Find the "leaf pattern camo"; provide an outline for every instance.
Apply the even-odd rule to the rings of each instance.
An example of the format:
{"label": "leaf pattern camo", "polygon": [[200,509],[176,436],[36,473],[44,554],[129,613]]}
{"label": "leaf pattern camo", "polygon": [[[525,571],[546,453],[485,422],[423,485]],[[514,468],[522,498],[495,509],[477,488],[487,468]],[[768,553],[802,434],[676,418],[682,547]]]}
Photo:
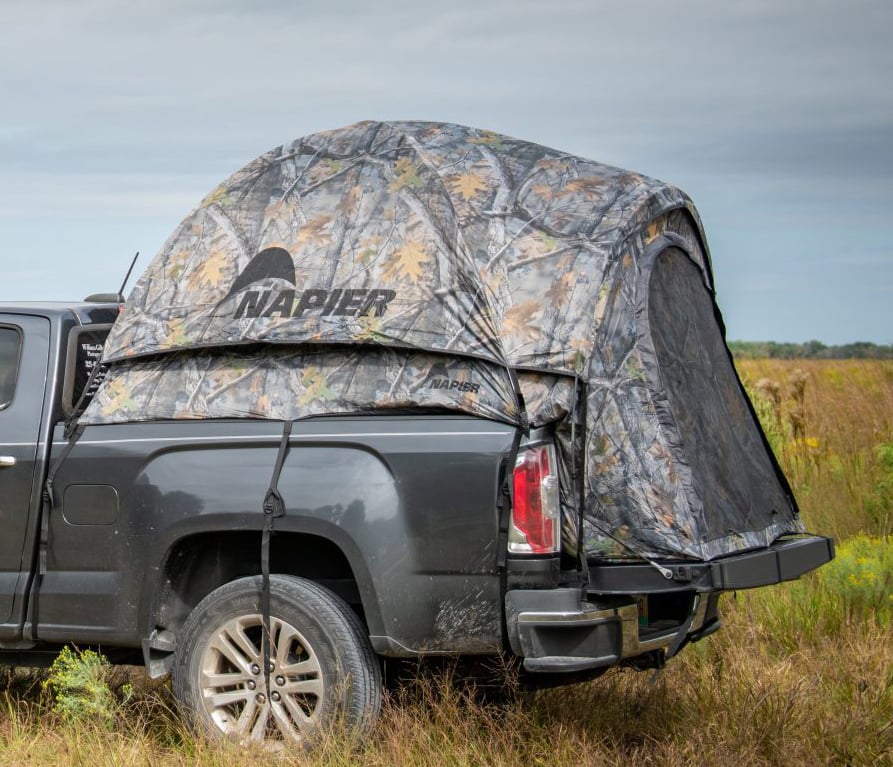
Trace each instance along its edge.
{"label": "leaf pattern camo", "polygon": [[[300,138],[264,154],[221,183],[183,220],[139,279],[104,349],[109,374],[81,421],[90,424],[153,419],[230,417],[292,419],[315,414],[422,408],[446,409],[521,425],[555,423],[561,458],[564,541],[574,551],[582,507],[584,548],[592,556],[647,555],[707,559],[765,543],[800,524],[792,513],[709,540],[702,527],[700,498],[692,480],[682,436],[656,405],[665,396],[642,316],[646,287],[641,278],[643,256],[653,242],[673,241],[695,263],[712,298],[712,274],[700,222],[691,201],[676,188],[648,177],[491,132],[447,123],[365,122]],[[575,384],[584,381],[586,421],[573,428]],[[584,466],[583,498],[569,477],[578,458]]]}

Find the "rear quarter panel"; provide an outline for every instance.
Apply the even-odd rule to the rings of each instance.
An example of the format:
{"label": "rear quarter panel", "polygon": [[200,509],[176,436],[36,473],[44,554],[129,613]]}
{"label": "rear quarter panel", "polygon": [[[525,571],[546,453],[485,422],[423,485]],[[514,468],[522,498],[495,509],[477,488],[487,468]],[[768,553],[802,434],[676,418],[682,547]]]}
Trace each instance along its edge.
{"label": "rear quarter panel", "polygon": [[[344,553],[354,572],[373,644],[381,651],[398,654],[425,651],[484,652],[501,647],[500,587],[496,564],[498,528],[497,500],[501,467],[515,437],[511,427],[464,416],[368,416],[319,418],[295,423],[279,485],[287,515],[275,521],[277,531],[313,534],[332,540]],[[50,555],[41,593],[41,638],[112,642],[135,646],[153,627],[153,611],[167,553],[183,537],[221,530],[258,531],[262,526],[262,503],[272,475],[282,427],[278,422],[202,421],[89,426],[56,478],[60,503],[50,519]]]}

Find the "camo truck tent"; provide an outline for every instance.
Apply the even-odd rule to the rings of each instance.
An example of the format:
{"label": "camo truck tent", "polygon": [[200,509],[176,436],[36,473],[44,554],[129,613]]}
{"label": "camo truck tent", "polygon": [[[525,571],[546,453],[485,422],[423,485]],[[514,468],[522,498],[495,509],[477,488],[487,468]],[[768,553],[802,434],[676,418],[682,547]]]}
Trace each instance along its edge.
{"label": "camo truck tent", "polygon": [[527,142],[459,125],[415,122],[366,122],[308,136],[267,152],[221,183],[178,227],[138,281],[104,348],[108,374],[80,422],[87,424],[160,419],[249,418],[289,420],[321,414],[442,408],[530,428],[554,423],[562,459],[565,545],[574,550],[581,519],[584,551],[591,558],[637,555],[706,560],[771,543],[780,534],[801,530],[791,493],[770,452],[730,360],[716,303],[709,259],[696,210],[685,194],[663,182]]}

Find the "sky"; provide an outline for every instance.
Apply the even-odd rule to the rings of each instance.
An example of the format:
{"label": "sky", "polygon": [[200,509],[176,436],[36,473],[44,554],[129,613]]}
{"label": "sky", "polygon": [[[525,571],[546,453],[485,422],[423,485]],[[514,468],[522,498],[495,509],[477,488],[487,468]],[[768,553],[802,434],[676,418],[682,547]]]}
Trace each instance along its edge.
{"label": "sky", "polygon": [[893,4],[886,0],[750,0],[746,3],[573,0],[317,1],[289,0],[0,0],[0,300],[78,299],[95,292],[117,291],[135,251],[142,253],[134,273],[139,274],[179,223],[216,184],[258,155],[293,138],[367,119],[412,119],[454,122],[496,131],[660,178],[686,190],[701,213],[711,251],[719,304],[731,340],[893,343],[893,246],[886,236],[893,216]]}

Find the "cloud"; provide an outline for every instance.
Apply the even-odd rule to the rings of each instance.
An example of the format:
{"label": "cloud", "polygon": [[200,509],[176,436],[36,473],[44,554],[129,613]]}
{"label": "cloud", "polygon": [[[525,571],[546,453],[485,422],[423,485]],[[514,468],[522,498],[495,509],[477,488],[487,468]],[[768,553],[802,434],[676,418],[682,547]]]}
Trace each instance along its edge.
{"label": "cloud", "polygon": [[[72,259],[94,253],[158,247],[165,234],[220,180],[270,147],[308,133],[365,119],[434,119],[481,126],[667,179],[691,193],[702,212],[713,248],[718,282],[734,309],[726,317],[740,337],[748,337],[754,298],[797,289],[796,273],[808,263],[816,278],[834,285],[843,262],[865,269],[867,283],[888,284],[889,264],[873,260],[890,224],[893,181],[893,47],[889,43],[893,4],[864,0],[843,4],[829,0],[753,0],[747,3],[562,0],[481,0],[360,2],[356,0],[137,0],[124,4],[102,0],[3,0],[0,7],[0,245],[27,258],[60,258],[47,232],[64,226]],[[799,320],[760,298],[759,327]],[[747,282],[753,269],[764,282]]]}

